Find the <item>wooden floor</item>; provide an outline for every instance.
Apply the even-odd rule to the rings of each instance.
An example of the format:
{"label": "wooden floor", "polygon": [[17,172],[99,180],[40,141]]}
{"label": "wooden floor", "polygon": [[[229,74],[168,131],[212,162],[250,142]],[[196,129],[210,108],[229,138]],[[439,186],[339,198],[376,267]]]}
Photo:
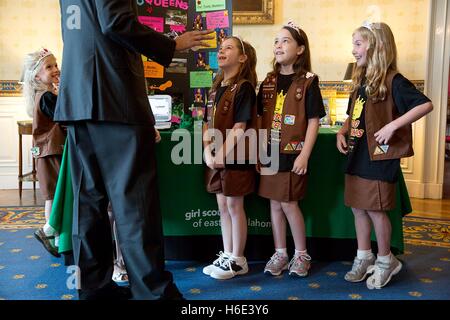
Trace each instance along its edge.
{"label": "wooden floor", "polygon": [[[409,216],[433,218],[450,220],[450,199],[438,200],[421,199],[411,198],[411,202],[413,211]],[[20,199],[18,190],[0,190],[0,206],[30,206],[37,205],[41,206],[45,203],[38,189],[34,196],[33,190],[27,190],[22,191],[22,199]]]}

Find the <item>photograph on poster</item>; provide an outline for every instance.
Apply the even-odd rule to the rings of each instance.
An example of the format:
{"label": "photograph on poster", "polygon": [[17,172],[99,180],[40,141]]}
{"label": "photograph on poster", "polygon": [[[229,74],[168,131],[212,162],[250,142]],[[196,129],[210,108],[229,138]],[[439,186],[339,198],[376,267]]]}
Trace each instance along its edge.
{"label": "photograph on poster", "polygon": [[198,52],[196,53],[195,54],[195,59],[196,67],[199,68],[206,68],[208,64],[208,57],[207,52]]}
{"label": "photograph on poster", "polygon": [[221,28],[217,30],[217,43],[219,47],[228,35],[228,29]]}
{"label": "photograph on poster", "polygon": [[168,10],[166,13],[166,17],[165,22],[167,25],[186,26],[188,18],[187,17],[187,13],[179,10]]}
{"label": "photograph on poster", "polygon": [[204,28],[204,23],[203,18],[201,14],[197,14],[194,19],[193,26],[193,30],[203,30]]}
{"label": "photograph on poster", "polygon": [[194,91],[194,102],[198,103],[202,103],[202,105],[205,101],[204,96],[205,98],[205,89],[203,88],[196,88]]}
{"label": "photograph on poster", "polygon": [[179,58],[174,58],[170,64],[169,67],[166,68],[166,72],[169,73],[176,73],[185,74],[188,72],[187,69],[187,59]]}

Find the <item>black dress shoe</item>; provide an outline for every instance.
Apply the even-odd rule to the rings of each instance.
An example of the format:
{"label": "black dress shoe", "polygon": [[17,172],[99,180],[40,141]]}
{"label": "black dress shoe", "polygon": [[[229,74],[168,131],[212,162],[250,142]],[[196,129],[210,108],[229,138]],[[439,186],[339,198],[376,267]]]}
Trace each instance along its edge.
{"label": "black dress shoe", "polygon": [[60,254],[58,253],[58,249],[54,246],[50,240],[54,240],[55,236],[47,236],[43,230],[43,228],[39,228],[39,229],[35,231],[34,235],[38,241],[40,241],[43,245],[46,250],[51,254],[56,257],[60,257]]}
{"label": "black dress shoe", "polygon": [[112,282],[102,288],[86,290],[78,290],[79,296],[79,300],[127,300],[131,299],[132,295],[129,286],[118,286],[116,283]]}
{"label": "black dress shoe", "polygon": [[178,289],[175,283],[170,283],[166,288],[163,294],[159,299],[160,300],[167,300],[182,301],[186,300]]}

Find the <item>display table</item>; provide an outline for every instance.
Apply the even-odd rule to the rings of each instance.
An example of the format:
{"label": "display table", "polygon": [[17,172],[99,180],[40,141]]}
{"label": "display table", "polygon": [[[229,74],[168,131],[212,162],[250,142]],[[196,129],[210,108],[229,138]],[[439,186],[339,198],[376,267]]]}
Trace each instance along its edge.
{"label": "display table", "polygon": [[[172,155],[184,155],[192,163],[194,159],[194,145],[201,146],[201,136],[192,132],[186,131],[177,138],[169,131],[161,131],[162,141],[157,145],[158,174],[163,226],[166,242],[166,258],[171,259],[193,259],[212,258],[222,247],[220,233],[219,214],[215,195],[206,192],[204,182],[204,164],[184,164],[175,165],[172,160]],[[321,128],[318,138],[309,162],[309,178],[306,198],[300,204],[305,220],[309,250],[315,258],[334,259],[349,259],[355,254],[356,246],[354,221],[351,209],[344,206],[344,176],[343,169],[346,158],[336,150],[335,141],[336,128]],[[248,259],[267,259],[273,251],[273,243],[270,222],[269,201],[253,194],[245,198],[245,205],[248,221],[248,242],[246,252]],[[412,211],[408,194],[402,175],[397,187],[397,208],[389,213],[392,224],[392,235],[391,248],[396,253],[403,253],[402,216]],[[61,198],[67,198],[69,184],[65,181],[58,181],[58,188],[64,187],[63,191],[56,193],[54,203],[60,210],[70,210],[70,205]],[[184,151],[191,151],[192,155],[180,152],[182,144],[189,147]],[[68,171],[67,161],[63,161],[61,170]],[[70,178],[70,174],[64,174],[65,179]],[[292,247],[291,238],[287,247]]]}

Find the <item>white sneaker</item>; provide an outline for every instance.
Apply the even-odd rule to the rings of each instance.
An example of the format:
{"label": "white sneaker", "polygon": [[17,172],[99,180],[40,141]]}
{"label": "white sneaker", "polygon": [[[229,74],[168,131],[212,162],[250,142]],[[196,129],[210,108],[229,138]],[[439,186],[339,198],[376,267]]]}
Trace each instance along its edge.
{"label": "white sneaker", "polygon": [[357,257],[355,257],[352,268],[349,272],[346,273],[345,277],[344,277],[346,281],[353,282],[359,282],[365,280],[366,276],[370,274],[369,269],[369,267],[374,265],[375,261],[375,258],[372,254],[372,257],[368,259],[360,259]]}
{"label": "white sneaker", "polygon": [[128,275],[124,265],[117,263],[114,264],[114,269],[113,273],[112,280],[117,283],[120,284],[128,282]]}
{"label": "white sneaker", "polygon": [[227,254],[221,251],[217,254],[218,258],[217,259],[213,261],[213,263],[203,268],[203,273],[206,275],[211,275],[214,269],[218,268],[223,262],[223,261],[228,259],[229,257]]}
{"label": "white sneaker", "polygon": [[395,256],[391,254],[391,259],[390,263],[381,263],[378,259],[375,261],[375,265],[368,267],[368,273],[373,272],[373,274],[367,279],[366,284],[369,289],[380,289],[386,285],[391,279],[395,275],[402,269],[402,264]]}
{"label": "white sneaker", "polygon": [[247,262],[245,258],[243,263],[239,264],[234,260],[231,258],[224,260],[222,264],[217,268],[214,269],[210,275],[211,277],[216,279],[223,280],[230,279],[237,275],[242,275],[248,273],[248,266]]}

